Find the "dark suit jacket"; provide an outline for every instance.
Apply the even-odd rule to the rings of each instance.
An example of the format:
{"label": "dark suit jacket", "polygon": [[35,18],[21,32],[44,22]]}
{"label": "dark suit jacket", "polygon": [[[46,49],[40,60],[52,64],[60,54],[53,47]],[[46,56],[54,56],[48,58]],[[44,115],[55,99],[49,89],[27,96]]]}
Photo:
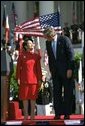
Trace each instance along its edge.
{"label": "dark suit jacket", "polygon": [[71,42],[69,38],[65,36],[62,36],[58,35],[57,42],[56,56],[56,60],[55,58],[52,50],[51,42],[46,41],[46,47],[48,55],[49,61],[49,68],[52,75],[52,76],[56,76],[55,75],[57,71],[57,74],[61,75],[62,77],[66,77],[67,68],[68,69],[72,69],[73,71],[74,67],[74,53],[73,48]]}

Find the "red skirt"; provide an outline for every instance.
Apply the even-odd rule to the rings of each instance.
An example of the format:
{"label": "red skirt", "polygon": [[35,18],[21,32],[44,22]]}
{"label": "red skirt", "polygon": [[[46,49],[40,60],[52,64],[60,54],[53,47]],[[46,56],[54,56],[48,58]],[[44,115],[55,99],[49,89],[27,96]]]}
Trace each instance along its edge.
{"label": "red skirt", "polygon": [[36,100],[36,99],[38,96],[39,85],[37,84],[31,84],[23,85],[21,84],[19,88],[19,99],[22,100],[30,100],[28,99],[32,100]]}

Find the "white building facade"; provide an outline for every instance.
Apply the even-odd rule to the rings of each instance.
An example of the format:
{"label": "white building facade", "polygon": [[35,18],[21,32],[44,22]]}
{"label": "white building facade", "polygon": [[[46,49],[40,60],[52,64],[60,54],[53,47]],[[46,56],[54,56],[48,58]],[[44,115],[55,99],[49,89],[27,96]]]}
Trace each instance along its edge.
{"label": "white building facade", "polygon": [[[3,19],[3,5],[6,4],[6,11],[10,18],[11,18],[12,8],[11,10],[12,6],[12,3],[14,2],[15,6],[16,13],[18,16],[18,24],[22,23],[27,20],[33,18],[35,13],[37,13],[38,17],[39,16],[52,13],[56,12],[59,7],[61,18],[60,17],[61,25],[62,29],[64,27],[64,23],[66,23],[67,22],[69,26],[73,24],[73,15],[75,12],[75,19],[76,17],[75,21],[76,19],[75,23],[79,24],[83,22],[84,20],[84,1],[7,1],[1,1],[1,19]],[[10,21],[10,27],[12,24],[11,19]],[[1,21],[2,23],[2,20]]]}

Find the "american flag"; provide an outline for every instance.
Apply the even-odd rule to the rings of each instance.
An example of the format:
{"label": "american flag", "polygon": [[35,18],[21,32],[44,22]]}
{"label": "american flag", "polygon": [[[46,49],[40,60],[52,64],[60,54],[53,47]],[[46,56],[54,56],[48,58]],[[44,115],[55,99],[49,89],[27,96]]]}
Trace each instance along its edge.
{"label": "american flag", "polygon": [[44,35],[43,34],[43,30],[47,27],[51,26],[54,27],[55,30],[59,32],[57,33],[61,33],[62,32],[60,24],[60,16],[59,12],[54,13],[50,14],[49,14],[38,17],[34,18],[36,19],[29,20],[23,23],[18,26],[16,26],[15,31],[15,33],[20,34],[27,34],[33,36],[38,36],[43,37]]}
{"label": "american flag", "polygon": [[5,29],[6,25],[6,5],[4,5],[3,8],[3,20],[2,25]]}
{"label": "american flag", "polygon": [[6,18],[6,22],[5,33],[6,39],[6,43],[9,43],[10,32],[9,25],[9,19],[7,14]]}
{"label": "american flag", "polygon": [[6,43],[9,43],[9,37],[10,33],[9,26],[9,19],[7,14],[6,13],[6,5],[4,5],[3,8],[3,20],[2,24],[4,28],[4,32],[6,40]]}

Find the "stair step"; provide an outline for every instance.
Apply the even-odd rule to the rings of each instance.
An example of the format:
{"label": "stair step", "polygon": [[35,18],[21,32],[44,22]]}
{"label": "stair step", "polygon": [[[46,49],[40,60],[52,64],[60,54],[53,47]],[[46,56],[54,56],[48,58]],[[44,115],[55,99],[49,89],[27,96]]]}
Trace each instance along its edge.
{"label": "stair step", "polygon": [[19,103],[15,101],[11,102],[9,104],[9,119],[17,119],[21,117],[22,117],[22,111],[23,110],[19,109]]}
{"label": "stair step", "polygon": [[9,103],[10,110],[11,109],[16,109],[14,108],[19,109],[19,102],[15,101],[13,101]]}
{"label": "stair step", "polygon": [[19,109],[16,114],[16,119],[22,117],[22,111],[23,110]]}

